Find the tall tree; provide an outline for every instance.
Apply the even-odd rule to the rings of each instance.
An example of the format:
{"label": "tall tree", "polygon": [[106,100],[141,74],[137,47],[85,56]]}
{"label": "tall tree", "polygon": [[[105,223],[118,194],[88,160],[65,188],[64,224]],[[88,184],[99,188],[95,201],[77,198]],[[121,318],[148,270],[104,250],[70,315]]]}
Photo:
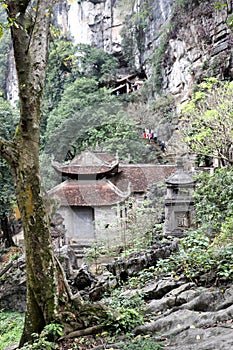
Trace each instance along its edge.
{"label": "tall tree", "polygon": [[233,124],[233,115],[232,111],[233,107],[233,83],[228,81],[226,82],[220,82],[215,78],[209,78],[200,84],[197,91],[193,93],[191,100],[181,105],[183,123],[181,125],[181,131],[184,136],[184,140],[187,144],[191,152],[200,156],[216,158],[219,160],[220,166],[233,164],[232,154],[233,138],[232,126]]}
{"label": "tall tree", "polygon": [[24,329],[19,346],[31,340],[31,333],[40,333],[44,326],[54,320],[58,307],[60,293],[64,292],[62,281],[59,277],[53,250],[50,229],[50,220],[41,189],[39,166],[39,156],[40,126],[46,63],[47,63],[49,30],[53,0],[7,0],[1,1],[6,9],[12,37],[18,79],[20,108],[20,119],[13,138],[9,141],[0,137],[0,155],[10,164],[13,171],[18,205],[20,210],[23,225],[27,273],[27,305]]}

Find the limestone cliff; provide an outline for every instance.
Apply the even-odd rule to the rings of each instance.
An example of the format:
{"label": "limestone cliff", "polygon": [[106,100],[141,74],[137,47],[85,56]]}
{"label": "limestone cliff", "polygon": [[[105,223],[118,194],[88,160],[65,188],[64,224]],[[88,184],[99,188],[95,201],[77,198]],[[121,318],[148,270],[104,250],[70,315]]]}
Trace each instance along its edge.
{"label": "limestone cliff", "polygon": [[[216,76],[223,78],[232,77],[232,37],[226,21],[232,12],[232,0],[227,0],[222,4],[215,0],[197,0],[193,1],[187,0],[180,1],[170,0],[81,0],[70,3],[61,0],[57,8],[57,21],[62,27],[65,32],[70,34],[75,43],[86,43],[115,54],[124,54],[131,65],[139,69],[144,69],[148,76],[154,75],[156,88],[177,96],[188,94],[191,86],[205,76]],[[152,70],[156,65],[157,74]]]}
{"label": "limestone cliff", "polygon": [[163,64],[162,71],[163,81],[162,86],[164,90],[175,95],[182,95],[184,100],[186,94],[190,94],[190,89],[193,84],[201,81],[204,77],[215,76],[221,79],[233,78],[232,51],[232,36],[227,24],[228,17],[232,12],[232,1],[225,2],[225,6],[217,6],[217,1],[205,1],[195,1],[186,8],[176,10],[172,18],[173,25],[167,37],[167,44],[162,63]]}
{"label": "limestone cliff", "polygon": [[121,38],[120,31],[122,27],[125,13],[122,12],[121,0],[84,0],[69,2],[66,0],[60,0],[56,10],[56,20],[66,34],[69,33],[72,39],[75,44],[82,43],[91,45],[103,49],[108,52],[115,53],[119,52],[121,49]]}
{"label": "limestone cliff", "polygon": [[[233,74],[232,53],[232,36],[227,24],[227,20],[232,12],[233,0],[227,0],[220,2],[216,0],[78,0],[72,1],[60,0],[56,7],[55,16],[56,23],[61,27],[63,32],[70,36],[75,44],[80,43],[88,44],[114,54],[128,63],[127,70],[135,69],[142,70],[146,73],[147,77],[152,78],[154,93],[163,92],[172,94],[178,101],[186,99],[190,92],[192,85],[206,76],[216,76],[222,79],[231,78]],[[13,100],[12,91],[16,90],[11,68],[11,76],[8,80],[8,94]]]}

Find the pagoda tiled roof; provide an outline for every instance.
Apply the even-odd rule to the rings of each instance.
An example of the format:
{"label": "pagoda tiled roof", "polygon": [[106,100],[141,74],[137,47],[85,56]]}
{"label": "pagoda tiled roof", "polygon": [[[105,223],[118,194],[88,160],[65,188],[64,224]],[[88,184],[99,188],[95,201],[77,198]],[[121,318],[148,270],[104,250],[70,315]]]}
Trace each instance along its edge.
{"label": "pagoda tiled roof", "polygon": [[56,162],[53,162],[52,165],[56,171],[64,175],[70,176],[81,175],[92,175],[105,174],[117,171],[118,163],[119,163],[118,158],[114,157],[108,153],[104,152],[93,152],[86,150],[76,157],[68,164],[62,165]]}
{"label": "pagoda tiled roof", "polygon": [[121,191],[113,184],[109,180],[86,181],[80,181],[68,179],[55,187],[49,191],[50,198],[58,198],[61,206],[108,206],[123,202],[130,196],[130,191],[129,187],[126,191]]}
{"label": "pagoda tiled roof", "polygon": [[164,182],[176,169],[176,165],[169,165],[147,164],[120,164],[119,168],[119,172],[112,180],[115,185],[122,190],[126,189],[130,182],[131,193],[139,192],[146,192],[151,185],[155,183]]}
{"label": "pagoda tiled roof", "polygon": [[[49,191],[49,196],[60,198],[60,205],[68,206],[110,206],[124,201],[131,195],[135,193],[145,193],[153,184],[167,181],[177,168],[176,165],[140,164],[127,164],[118,162],[118,158],[104,152],[91,152],[88,149],[76,157],[67,165],[58,165],[53,162],[53,167],[64,175],[68,175],[68,179]],[[84,175],[79,177],[74,175]],[[99,174],[103,175],[100,178]]]}

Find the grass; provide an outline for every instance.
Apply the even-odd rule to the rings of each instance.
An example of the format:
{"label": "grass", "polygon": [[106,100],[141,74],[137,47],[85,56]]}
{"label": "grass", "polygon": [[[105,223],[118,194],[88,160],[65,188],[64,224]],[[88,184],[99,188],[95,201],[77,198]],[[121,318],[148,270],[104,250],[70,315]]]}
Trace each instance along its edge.
{"label": "grass", "polygon": [[22,334],[24,322],[24,313],[6,311],[3,309],[4,310],[0,310],[0,348],[1,350],[13,343],[15,343],[19,342],[21,334]]}

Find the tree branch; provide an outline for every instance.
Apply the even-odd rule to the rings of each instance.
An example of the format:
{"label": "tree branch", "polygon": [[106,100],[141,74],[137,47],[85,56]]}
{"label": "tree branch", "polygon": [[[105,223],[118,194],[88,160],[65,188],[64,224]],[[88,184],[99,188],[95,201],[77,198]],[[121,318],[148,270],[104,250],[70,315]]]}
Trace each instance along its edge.
{"label": "tree branch", "polygon": [[14,11],[18,12],[25,13],[26,10],[31,0],[20,0],[22,1],[16,0],[11,0],[9,1],[10,0],[6,1],[6,3],[8,7],[10,13],[12,13],[13,8],[14,10]]}

